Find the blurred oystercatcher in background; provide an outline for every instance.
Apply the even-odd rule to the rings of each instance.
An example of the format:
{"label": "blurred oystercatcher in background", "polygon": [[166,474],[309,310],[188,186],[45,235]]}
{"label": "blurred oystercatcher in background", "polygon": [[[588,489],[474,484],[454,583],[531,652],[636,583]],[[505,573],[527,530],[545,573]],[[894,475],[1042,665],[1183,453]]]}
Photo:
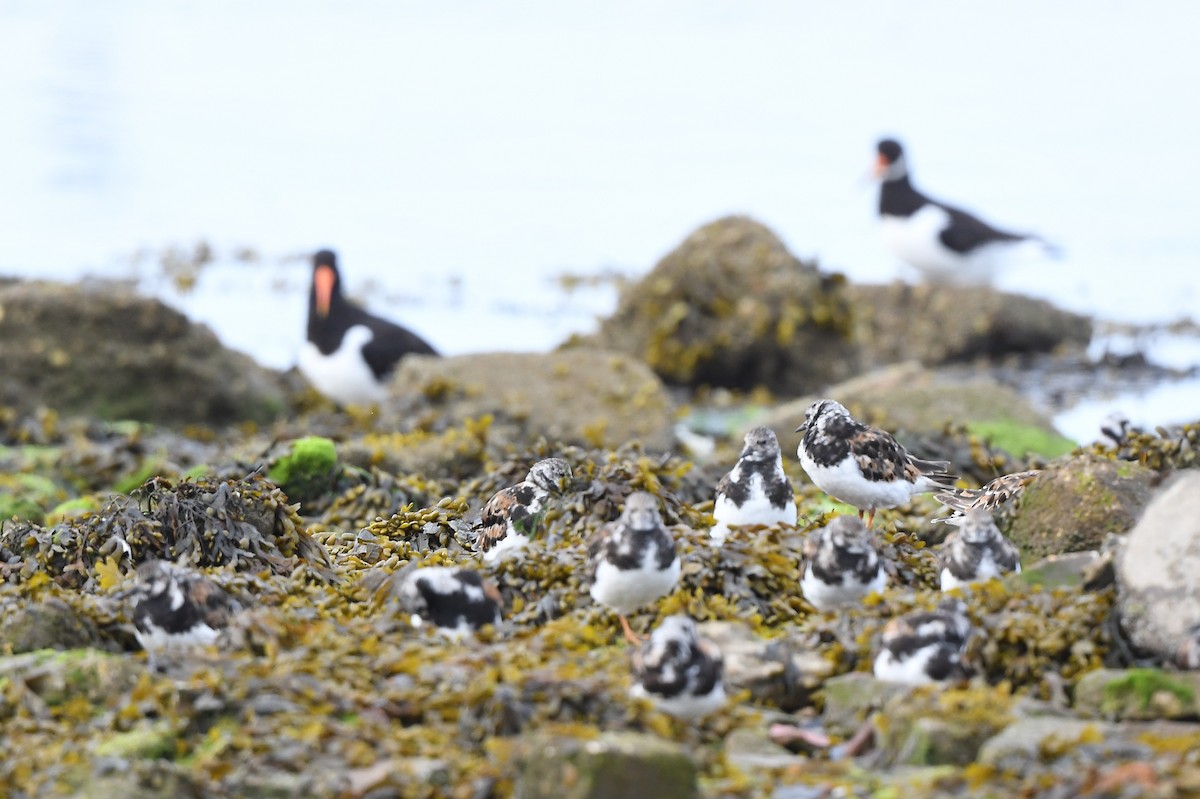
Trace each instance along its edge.
{"label": "blurred oystercatcher in background", "polygon": [[903,149],[900,143],[892,139],[882,139],[877,146],[878,153],[873,175],[880,181],[879,208],[884,243],[894,254],[930,278],[955,283],[980,284],[990,282],[995,272],[1014,249],[1030,244],[1038,245],[1047,255],[1058,256],[1057,248],[1035,235],[1001,230],[958,208],[933,200],[913,187]]}
{"label": "blurred oystercatcher in background", "polygon": [[406,328],[373,315],[343,296],[335,252],[322,249],[314,255],[307,330],[307,343],[299,359],[299,368],[309,381],[322,393],[343,405],[379,402],[386,397],[386,382],[402,357],[411,353],[437,355],[436,351],[424,340]]}

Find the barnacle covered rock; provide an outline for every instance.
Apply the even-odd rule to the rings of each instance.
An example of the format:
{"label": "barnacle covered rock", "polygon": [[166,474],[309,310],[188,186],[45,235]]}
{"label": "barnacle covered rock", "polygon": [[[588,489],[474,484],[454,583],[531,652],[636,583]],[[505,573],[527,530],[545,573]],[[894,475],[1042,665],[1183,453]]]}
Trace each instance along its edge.
{"label": "barnacle covered rock", "polygon": [[975,760],[980,746],[1010,723],[1012,716],[1013,699],[1006,685],[995,687],[974,683],[965,687],[923,686],[891,698],[873,722],[880,739],[881,761],[889,765],[965,765]]}
{"label": "barnacle covered rock", "polygon": [[553,735],[541,735],[521,743],[526,750],[516,787],[517,794],[525,799],[622,799],[633,796],[655,797],[659,799],[694,799],[699,796],[696,765],[682,748],[655,737],[631,733],[605,733],[589,740]]}
{"label": "barnacle covered rock", "polygon": [[90,647],[98,645],[100,638],[99,629],[92,619],[60,599],[51,598],[40,602],[19,605],[12,607],[0,600],[0,609],[4,609],[0,621],[0,651],[7,651],[15,654],[46,649],[59,649],[64,650]]}
{"label": "barnacle covered rock", "polygon": [[1156,494],[1137,523],[1122,542],[1117,559],[1116,570],[1121,623],[1134,645],[1166,659],[1173,656],[1186,630],[1200,622],[1200,586],[1195,579],[1200,567],[1200,470],[1184,470]]}
{"label": "barnacle covered rock", "polygon": [[746,217],[725,217],[701,227],[664,258],[643,279],[624,289],[615,314],[601,322],[600,332],[575,343],[624,351],[648,363],[664,380],[674,384],[751,388],[761,385],[783,394],[797,394],[853,375],[860,355],[853,339],[853,316],[842,276],[822,274],[814,264],[798,261],[771,230]]}
{"label": "barnacle covered rock", "polygon": [[45,282],[17,282],[0,286],[0,372],[5,378],[0,387],[0,403],[28,410],[43,405],[62,411],[91,414],[106,419],[137,419],[178,426],[202,423],[232,423],[246,420],[269,421],[282,413],[286,400],[274,375],[247,356],[224,348],[210,330],[156,300],[142,297],[125,284],[96,282],[74,285]]}

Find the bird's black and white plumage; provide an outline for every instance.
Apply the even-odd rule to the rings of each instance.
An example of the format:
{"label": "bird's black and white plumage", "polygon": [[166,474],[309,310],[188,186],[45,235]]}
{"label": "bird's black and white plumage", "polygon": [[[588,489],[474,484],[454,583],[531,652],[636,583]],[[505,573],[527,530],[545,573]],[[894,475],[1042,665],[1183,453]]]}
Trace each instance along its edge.
{"label": "bird's black and white plumage", "polygon": [[679,579],[680,563],[674,539],[661,520],[657,499],[647,492],[635,492],[628,497],[621,518],[602,527],[589,541],[589,559],[592,581],[589,594],[597,602],[615,611],[619,616],[626,638],[635,643],[642,641],[630,628],[626,616],[643,606],[671,592]]}
{"label": "bird's black and white plumage", "polygon": [[957,526],[962,524],[966,513],[973,508],[978,508],[993,512],[1020,497],[1028,486],[1041,474],[1041,470],[1029,470],[999,476],[978,489],[949,488],[935,492],[935,499],[953,512],[951,516],[931,519],[935,522],[943,522]]}
{"label": "bird's black and white plumage", "polygon": [[125,595],[131,603],[136,639],[153,660],[159,652],[214,644],[234,614],[241,610],[240,604],[218,585],[199,572],[160,559],[142,563],[136,570],[134,585]]}
{"label": "bird's black and white plumage", "polygon": [[871,592],[881,593],[887,586],[887,576],[870,532],[858,517],[843,515],[835,518],[828,525],[810,534],[804,542],[804,567],[801,580],[801,590],[805,599],[819,610],[825,611],[854,604]]}
{"label": "bird's black and white plumage", "polygon": [[493,562],[506,555],[516,553],[525,547],[536,532],[549,502],[564,492],[573,475],[569,463],[559,458],[546,458],[534,464],[523,481],[498,492],[489,499],[482,512],[475,546],[486,562]]}
{"label": "bird's black and white plumage", "polygon": [[717,711],[725,704],[726,698],[723,679],[723,661],[721,653],[715,643],[698,635],[695,621],[684,615],[671,615],[664,620],[633,654],[633,684],[630,695],[650,700],[659,710],[681,719],[698,719]]}
{"label": "bird's black and white plumage", "polygon": [[400,359],[409,354],[437,354],[427,342],[406,328],[371,314],[344,297],[335,252],[322,250],[314,255],[307,327],[307,342],[299,358],[299,368],[312,385],[323,394],[343,405],[368,404],[382,401],[386,396],[386,383]]}
{"label": "bird's black and white plumage", "polygon": [[754,525],[795,524],[797,518],[793,487],[784,472],[779,442],[774,431],[770,427],[758,426],[746,433],[738,462],[717,484],[713,513],[716,523],[710,531],[711,537],[719,544],[728,536],[730,527]]}
{"label": "bird's black and white plumage", "polygon": [[970,676],[971,670],[964,660],[967,644],[974,632],[964,602],[956,599],[945,599],[932,611],[915,611],[891,620],[884,628],[878,653],[874,663],[874,675],[880,680],[917,685],[943,681],[964,679]]}
{"label": "bird's black and white plumage", "polygon": [[959,528],[946,538],[940,554],[940,584],[943,592],[1011,572],[1020,573],[1020,554],[1018,549],[1002,535],[994,520],[991,512],[983,507],[973,507],[966,512]]}
{"label": "bird's black and white plumage", "polygon": [[410,623],[417,628],[428,626],[451,637],[461,638],[487,625],[500,624],[502,602],[498,589],[476,571],[460,567],[440,566],[411,566],[397,573],[393,593],[403,612],[408,614]]}
{"label": "bird's black and white plumage", "polygon": [[958,208],[933,200],[913,187],[903,149],[897,141],[885,138],[878,143],[875,173],[880,182],[879,209],[882,236],[885,244],[896,256],[931,278],[958,283],[987,283],[1005,259],[1008,250],[1033,242],[1049,254],[1054,254],[1056,249],[1035,235],[1001,230]]}
{"label": "bird's black and white plumage", "polygon": [[868,526],[872,524],[876,509],[894,507],[905,503],[915,494],[953,487],[954,476],[948,473],[949,463],[945,461],[929,461],[915,458],[887,432],[867,425],[853,418],[845,407],[834,400],[824,399],[815,402],[807,409],[805,421],[796,431],[803,433],[798,449],[799,460],[812,481],[827,494],[858,509],[861,517],[864,511],[869,513]]}

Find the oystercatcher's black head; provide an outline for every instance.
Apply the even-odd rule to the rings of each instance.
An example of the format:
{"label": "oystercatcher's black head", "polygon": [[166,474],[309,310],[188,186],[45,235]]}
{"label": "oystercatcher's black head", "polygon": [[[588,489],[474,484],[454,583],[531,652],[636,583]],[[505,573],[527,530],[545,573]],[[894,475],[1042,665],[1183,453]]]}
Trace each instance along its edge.
{"label": "oystercatcher's black head", "polygon": [[340,278],[337,265],[336,254],[331,250],[325,249],[317,252],[313,259],[313,274],[310,301],[311,310],[316,312],[322,318],[328,317],[334,298],[340,294]]}
{"label": "oystercatcher's black head", "polygon": [[898,141],[889,138],[880,140],[877,145],[878,156],[874,169],[875,177],[880,180],[894,180],[906,176],[907,170],[902,147]]}

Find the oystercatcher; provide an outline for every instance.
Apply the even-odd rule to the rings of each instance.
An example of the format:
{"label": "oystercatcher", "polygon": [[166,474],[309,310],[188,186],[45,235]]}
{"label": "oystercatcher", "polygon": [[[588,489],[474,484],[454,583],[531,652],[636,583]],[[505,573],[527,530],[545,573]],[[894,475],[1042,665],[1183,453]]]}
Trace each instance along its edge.
{"label": "oystercatcher", "polygon": [[386,397],[386,382],[402,357],[411,353],[437,355],[428,343],[407,329],[369,313],[343,296],[335,252],[322,249],[314,255],[307,329],[307,344],[299,359],[299,368],[310,382],[322,393],[341,404],[368,404],[381,401]]}
{"label": "oystercatcher", "polygon": [[878,154],[874,172],[880,183],[879,206],[884,243],[894,254],[930,278],[950,282],[973,284],[988,283],[1005,255],[1005,251],[1030,242],[1038,243],[1048,255],[1058,255],[1057,248],[1035,235],[1001,230],[958,208],[933,200],[912,186],[902,146],[894,139],[883,139],[877,145]]}

